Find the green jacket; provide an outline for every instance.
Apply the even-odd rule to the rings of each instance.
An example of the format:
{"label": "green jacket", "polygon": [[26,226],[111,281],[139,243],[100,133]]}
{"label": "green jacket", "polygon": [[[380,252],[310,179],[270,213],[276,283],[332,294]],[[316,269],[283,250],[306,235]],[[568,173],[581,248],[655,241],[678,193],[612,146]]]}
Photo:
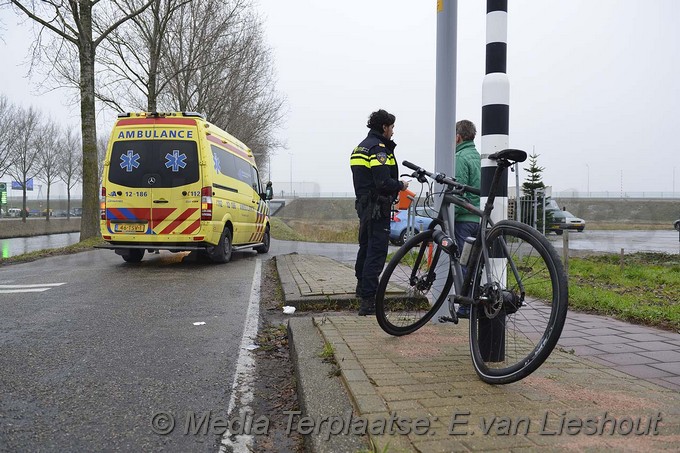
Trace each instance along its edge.
{"label": "green jacket", "polygon": [[[474,187],[479,189],[481,181],[481,160],[480,155],[476,149],[473,141],[465,141],[456,145],[455,158],[455,173],[456,180],[460,183]],[[457,206],[455,208],[455,220],[461,222],[477,222],[480,220],[478,216],[470,213],[464,209]],[[467,193],[466,196],[474,206],[480,207],[480,198],[478,195]]]}

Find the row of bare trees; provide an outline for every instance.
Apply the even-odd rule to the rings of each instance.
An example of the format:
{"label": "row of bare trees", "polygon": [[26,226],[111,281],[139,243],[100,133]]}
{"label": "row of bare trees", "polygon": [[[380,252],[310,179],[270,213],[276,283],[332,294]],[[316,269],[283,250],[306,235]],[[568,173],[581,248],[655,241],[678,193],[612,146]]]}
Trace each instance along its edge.
{"label": "row of bare trees", "polygon": [[195,111],[204,113],[209,120],[245,142],[253,151],[262,167],[266,167],[269,155],[280,145],[274,136],[282,121],[285,100],[275,89],[275,77],[271,52],[265,42],[263,27],[251,0],[110,0],[104,3],[97,0],[64,1],[0,0],[0,6],[11,3],[18,15],[28,17],[36,23],[36,39],[31,50],[34,65],[43,69],[56,86],[78,89],[81,109],[83,205],[80,240],[99,235],[97,218],[99,181],[95,99],[100,105],[120,111]]}
{"label": "row of bare trees", "polygon": [[[268,153],[278,146],[274,133],[281,120],[284,101],[274,89],[273,57],[264,40],[262,24],[248,0],[157,0],[144,12],[112,32],[102,44],[98,60],[107,70],[96,93],[99,99],[119,111],[131,106],[150,111],[195,111],[204,113],[211,122],[225,129],[247,144],[265,165]],[[134,0],[125,0],[128,8],[133,9]]]}
{"label": "row of bare trees", "polygon": [[0,177],[7,175],[19,184],[22,190],[22,220],[26,222],[28,182],[34,178],[44,182],[47,188],[46,219],[49,220],[51,187],[58,181],[63,181],[67,188],[68,208],[69,213],[71,206],[71,191],[82,180],[82,158],[80,138],[75,130],[62,128],[53,120],[45,117],[38,111],[31,107],[25,108],[11,104],[3,94],[0,98]]}

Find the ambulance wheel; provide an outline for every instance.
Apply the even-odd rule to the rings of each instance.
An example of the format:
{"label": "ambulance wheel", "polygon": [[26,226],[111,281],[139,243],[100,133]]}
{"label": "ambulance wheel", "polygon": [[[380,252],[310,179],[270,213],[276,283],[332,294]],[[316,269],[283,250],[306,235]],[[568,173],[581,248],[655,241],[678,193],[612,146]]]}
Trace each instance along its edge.
{"label": "ambulance wheel", "polygon": [[220,240],[217,245],[208,249],[208,255],[210,259],[214,262],[221,263],[225,263],[229,262],[232,256],[232,237],[231,232],[228,227],[225,227]]}
{"label": "ambulance wheel", "polygon": [[262,238],[263,245],[254,248],[254,249],[257,253],[262,254],[266,253],[269,251],[271,238],[270,237],[270,231],[269,227],[267,227],[264,233],[263,240]]}
{"label": "ambulance wheel", "polygon": [[140,262],[143,258],[145,252],[144,249],[129,249],[126,253],[121,255],[125,262],[132,263],[136,263]]}

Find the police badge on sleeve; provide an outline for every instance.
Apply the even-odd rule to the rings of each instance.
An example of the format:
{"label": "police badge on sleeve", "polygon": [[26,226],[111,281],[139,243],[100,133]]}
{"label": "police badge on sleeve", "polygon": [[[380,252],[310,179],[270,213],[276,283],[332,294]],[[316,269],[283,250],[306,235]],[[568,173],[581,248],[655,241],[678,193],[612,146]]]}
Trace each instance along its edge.
{"label": "police badge on sleeve", "polygon": [[385,164],[387,160],[387,154],[384,152],[380,152],[376,154],[376,158],[381,164]]}

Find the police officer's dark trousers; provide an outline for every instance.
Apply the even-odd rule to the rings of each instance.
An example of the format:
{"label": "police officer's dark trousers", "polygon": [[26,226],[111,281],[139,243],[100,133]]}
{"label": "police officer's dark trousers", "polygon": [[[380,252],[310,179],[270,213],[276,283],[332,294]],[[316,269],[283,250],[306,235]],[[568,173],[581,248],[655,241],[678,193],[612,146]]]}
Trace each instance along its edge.
{"label": "police officer's dark trousers", "polygon": [[360,220],[359,235],[359,248],[355,268],[355,274],[361,285],[359,289],[362,300],[362,307],[366,304],[373,304],[378,284],[378,278],[384,266],[388,250],[390,223],[389,214],[385,216],[375,216],[374,204],[370,203],[363,205],[357,202],[357,211]]}

